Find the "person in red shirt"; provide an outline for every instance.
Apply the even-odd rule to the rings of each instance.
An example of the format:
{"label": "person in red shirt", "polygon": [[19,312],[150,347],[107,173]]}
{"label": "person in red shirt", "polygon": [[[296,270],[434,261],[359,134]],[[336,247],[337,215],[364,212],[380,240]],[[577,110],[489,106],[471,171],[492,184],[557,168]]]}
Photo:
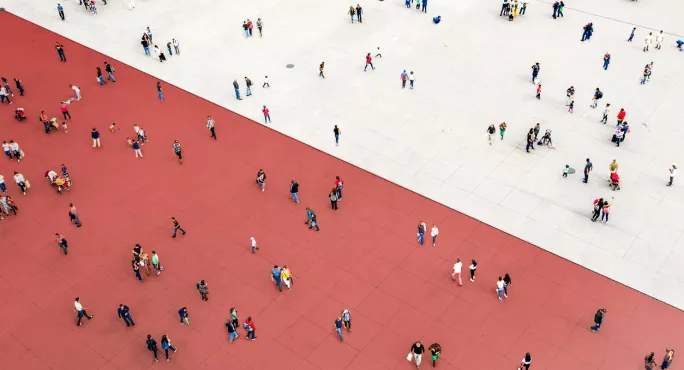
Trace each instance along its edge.
{"label": "person in red shirt", "polygon": [[617,125],[620,125],[623,121],[626,116],[626,114],[625,110],[621,108],[620,111],[617,116]]}
{"label": "person in red shirt", "polygon": [[255,326],[253,322],[251,317],[248,317],[243,326],[246,331],[247,329],[247,332],[246,339],[250,339],[250,335],[252,340],[256,340],[257,338],[255,335]]}
{"label": "person in red shirt", "polygon": [[540,84],[539,84],[536,91],[536,98],[539,99],[540,99],[542,85]]}
{"label": "person in red shirt", "polygon": [[247,22],[249,35],[251,37],[253,33],[253,24],[250,19],[249,21],[248,19],[248,24]]}
{"label": "person in red shirt", "polygon": [[44,124],[46,134],[49,134],[50,130],[49,121],[47,116],[44,111],[41,111],[40,117],[40,121]]}
{"label": "person in red shirt", "polygon": [[364,70],[365,72],[369,64],[371,66],[374,71],[374,65],[373,67],[371,53],[368,53],[366,57],[366,64]]}
{"label": "person in red shirt", "polygon": [[68,110],[68,106],[67,105],[63,100],[60,105],[60,109],[63,114],[65,121],[67,118],[71,119],[71,116]]}
{"label": "person in red shirt", "polygon": [[262,111],[264,115],[265,124],[269,122],[271,122],[270,113],[269,109],[264,105]]}
{"label": "person in red shirt", "polygon": [[339,176],[336,176],[335,187],[335,188],[337,191],[337,195],[338,201],[341,201],[342,200],[342,196],[343,182]]}

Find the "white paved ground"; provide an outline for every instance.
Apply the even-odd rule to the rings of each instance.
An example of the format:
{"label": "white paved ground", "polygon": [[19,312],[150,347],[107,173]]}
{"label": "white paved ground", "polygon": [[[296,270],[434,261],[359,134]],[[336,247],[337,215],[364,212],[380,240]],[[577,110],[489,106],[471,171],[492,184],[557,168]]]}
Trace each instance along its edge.
{"label": "white paved ground", "polygon": [[[626,0],[568,0],[564,19],[552,20],[550,3],[531,1],[526,16],[510,23],[499,16],[500,1],[466,0],[429,0],[428,15],[404,8],[404,0],[365,1],[365,23],[350,24],[346,12],[350,3],[338,0],[253,0],[246,2],[195,0],[137,0],[135,9],[129,12],[123,0],[112,0],[96,17],[86,13],[74,0],[64,0],[67,22],[59,21],[53,0],[5,0],[5,7],[11,12],[260,122],[262,103],[270,106],[273,120],[270,127],[406,187],[668,303],[684,309],[684,222],[684,182],[665,188],[671,163],[683,164],[681,106],[684,101],[684,54],[675,50],[675,35],[667,35],[663,51],[641,52],[647,26],[684,36],[679,3],[673,0],[631,2]],[[144,54],[139,42],[144,27],[151,26],[154,40],[180,39],[182,55],[162,64]],[[524,152],[525,132],[537,122],[552,130],[557,149],[539,148],[529,155]],[[248,75],[258,86],[265,74],[270,76],[271,89],[255,88],[254,96],[237,102],[230,82]],[[616,197],[609,224],[589,222],[592,196]],[[624,106],[633,132],[619,149],[610,143],[617,111]],[[588,108],[594,87],[600,87],[613,108],[609,125],[600,125],[601,110]],[[265,37],[244,39],[241,27],[243,18],[265,19]],[[621,192],[612,192],[607,185],[608,163],[617,158],[623,182]],[[505,120],[509,128],[504,140],[487,145],[485,128]],[[541,62],[542,101],[535,101],[529,65]],[[400,72],[405,69],[416,71],[416,91],[400,89]],[[380,46],[384,58],[375,59],[376,70],[363,73],[364,55]],[[564,91],[571,84],[577,88],[575,114],[569,114],[564,104]],[[595,167],[588,186],[579,181],[585,157],[591,157]],[[655,61],[652,83],[640,87],[639,80],[644,64]],[[582,25],[593,20],[596,32],[590,42],[580,43]],[[335,123],[343,130],[341,145],[335,148],[332,132]],[[602,69],[602,55],[608,50],[613,58],[608,72]],[[625,42],[633,23],[640,26],[634,43]],[[561,173],[567,163],[579,173],[562,180]],[[317,77],[319,62],[326,61],[326,80]],[[198,112],[197,126],[203,129],[205,112]],[[439,14],[444,18],[440,25],[431,24],[431,17]],[[89,81],[75,81],[87,93]]]}

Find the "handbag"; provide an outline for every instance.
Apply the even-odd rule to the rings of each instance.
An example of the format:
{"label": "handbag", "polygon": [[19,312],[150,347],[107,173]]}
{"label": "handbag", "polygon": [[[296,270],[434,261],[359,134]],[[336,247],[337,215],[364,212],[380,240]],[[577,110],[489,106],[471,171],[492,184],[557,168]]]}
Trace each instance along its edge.
{"label": "handbag", "polygon": [[25,186],[27,189],[31,187],[31,185],[29,181],[27,179],[25,182]]}

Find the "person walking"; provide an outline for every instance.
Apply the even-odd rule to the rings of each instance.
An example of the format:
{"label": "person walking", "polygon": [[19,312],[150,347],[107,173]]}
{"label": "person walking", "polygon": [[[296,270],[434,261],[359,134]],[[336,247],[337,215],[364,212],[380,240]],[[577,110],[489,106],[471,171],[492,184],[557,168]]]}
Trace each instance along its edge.
{"label": "person walking", "polygon": [[649,47],[652,42],[652,32],[645,38],[643,51],[646,52],[649,50]]}
{"label": "person walking", "polygon": [[611,108],[610,109],[610,104],[608,103],[603,110],[603,116],[601,122],[604,124],[606,124],[608,119],[608,116],[610,112]]}
{"label": "person walking", "polygon": [[210,132],[211,133],[211,137],[215,139],[216,141],[217,137],[215,131],[215,122],[212,118],[211,116],[207,116],[207,122],[206,126]]}
{"label": "person walking", "polygon": [[172,237],[175,238],[178,230],[180,230],[184,236],[186,233],[186,231],[182,229],[178,221],[177,221],[175,217],[171,217],[171,219],[173,223],[173,233]]}
{"label": "person walking", "polygon": [[342,329],[343,327],[343,321],[341,316],[338,316],[335,321],[333,327],[334,329],[337,333],[339,337],[340,341],[343,341]]}
{"label": "person walking", "polygon": [[[60,234],[55,232],[56,242],[60,248],[62,248],[64,255],[68,255],[68,243],[66,239]],[[9,217],[9,211],[6,206],[8,206],[5,201],[5,203],[3,203],[3,208],[5,208],[5,212]]]}
{"label": "person walking", "polygon": [[141,41],[141,44],[144,50],[145,55],[151,55],[151,53],[149,47],[150,45],[148,40],[144,37],[143,38]]}
{"label": "person walking", "polygon": [[526,369],[524,370],[529,370],[531,364],[532,358],[530,352],[526,353],[524,357],[521,361],[521,365],[519,366],[519,370],[521,370]]}
{"label": "person walking", "polygon": [[237,333],[236,326],[234,325],[232,320],[228,320],[225,324],[227,328],[229,335],[229,343],[233,343],[236,338],[240,335]]}
{"label": "person walking", "polygon": [[366,71],[368,66],[370,65],[373,71],[375,69],[372,63],[372,60],[371,53],[367,53],[366,59],[366,63],[364,68],[364,72]]}
{"label": "person walking", "polygon": [[269,79],[268,81],[268,77],[267,74],[264,78],[264,81],[262,87],[263,88],[269,87],[270,89]]}
{"label": "person walking", "polygon": [[30,186],[30,184],[20,172],[14,171],[14,179],[16,183],[24,195],[26,195],[26,191]]}
{"label": "person walking", "polygon": [[165,352],[166,360],[170,362],[169,351],[171,349],[174,353],[178,351],[177,350],[172,344],[171,346],[171,341],[168,337],[167,335],[162,335],[161,340],[161,346],[162,348]]}
{"label": "person walking", "polygon": [[475,278],[477,266],[477,262],[473,259],[472,261],[471,259],[471,263],[469,267],[470,275],[470,281],[473,282],[475,281]]}
{"label": "person walking", "polygon": [[325,65],[324,67],[324,62],[321,62],[320,66],[319,64],[319,76],[325,79],[324,71]]}
{"label": "person walking", "polygon": [[408,79],[408,73],[407,75],[406,70],[405,70],[401,73],[400,77],[402,82],[402,88],[403,90],[406,86],[406,83]]}
{"label": "person walking", "polygon": [[309,225],[310,221],[311,222],[313,214],[313,210],[308,207],[306,207],[306,215],[307,217],[305,221],[305,225]]}
{"label": "person walking", "polygon": [[101,86],[105,84],[106,84],[106,82],[103,78],[102,72],[100,68],[101,67],[96,67],[96,73],[98,81]]}
{"label": "person walking", "polygon": [[362,23],[362,18],[363,10],[359,3],[356,7],[356,12],[357,18],[359,23]]}
{"label": "person walking", "polygon": [[598,198],[593,200],[593,211],[591,221],[594,222],[599,218],[602,208],[603,210],[603,205],[606,203],[603,198]]}
{"label": "person walking", "polygon": [[427,6],[428,0],[422,0],[422,12],[426,13],[427,11]]}
{"label": "person walking", "polygon": [[174,152],[179,159],[181,165],[183,164],[182,151],[181,145],[178,140],[175,140],[173,144],[173,148]]}
{"label": "person walking", "polygon": [[339,144],[339,139],[341,132],[337,125],[335,125],[333,131],[335,139],[336,146],[340,145]]}
{"label": "person walking", "polygon": [[251,336],[251,340],[256,340],[257,338],[255,335],[255,325],[251,317],[248,317],[243,326],[247,331],[246,339],[250,339],[250,335]]}
{"label": "person walking", "polygon": [[343,327],[344,327],[346,331],[351,332],[352,330],[351,315],[350,310],[346,309],[345,309],[341,311],[341,316],[343,323]]}
{"label": "person walking", "polygon": [[159,100],[162,101],[164,100],[163,95],[162,87],[160,81],[157,81],[156,86],[156,87],[158,94]]}
{"label": "person walking", "polygon": [[251,243],[251,250],[252,254],[255,254],[255,250],[259,250],[259,248],[256,241],[254,237],[250,237]]}
{"label": "person walking", "polygon": [[338,199],[338,201],[341,201],[343,197],[343,188],[344,184],[340,177],[341,176],[336,176],[335,187],[337,191]]}
{"label": "person walking", "polygon": [[132,259],[132,268],[134,272],[137,279],[138,279],[142,284],[143,280],[140,273],[140,263],[139,261],[134,259],[133,261]]}
{"label": "person walking", "polygon": [[667,186],[672,186],[673,182],[677,172],[677,168],[676,164],[672,164],[671,168],[667,171],[669,171],[669,184],[668,182]]}
{"label": "person walking", "polygon": [[530,129],[529,133],[528,131],[526,142],[527,142],[526,147],[526,152],[529,153],[530,148],[534,150],[534,145],[533,147],[534,141],[534,134],[533,129]]}
{"label": "person walking", "polygon": [[[315,226],[316,230],[316,231],[320,231],[317,220],[317,216],[313,210],[311,210],[311,224],[309,227],[309,229],[313,229]],[[338,200],[339,202],[339,197]]]}
{"label": "person walking", "polygon": [[266,124],[271,122],[270,111],[266,106],[267,105],[263,105],[262,112],[264,116],[265,125]]}
{"label": "person walking", "polygon": [[239,84],[236,79],[235,81],[234,79],[233,85],[237,101],[238,100],[242,100],[241,96],[240,98]]}
{"label": "person walking", "polygon": [[349,14],[351,22],[353,25],[354,21],[355,10],[353,6],[350,6],[348,12],[348,16]]}
{"label": "person walking", "polygon": [[458,278],[459,286],[462,286],[462,275],[461,277],[462,269],[462,264],[461,260],[457,258],[456,262],[453,267],[453,271],[451,275],[451,279],[456,282],[456,278]]}
{"label": "person walking", "polygon": [[20,96],[24,96],[24,88],[22,84],[22,80],[17,78],[12,79],[14,80],[16,88],[19,90],[20,94]]}
{"label": "person walking", "polygon": [[281,279],[282,281],[285,285],[288,290],[290,290],[292,285],[293,279],[292,281],[292,276],[291,272],[287,266],[288,265],[284,265],[281,271]]}
{"label": "person walking", "polygon": [[158,254],[154,250],[150,253],[152,253],[152,265],[157,272],[156,271],[156,276],[159,276],[163,270],[163,267],[160,263]]}
{"label": "person walking", "polygon": [[131,315],[130,316],[130,311],[129,307],[123,304],[120,304],[117,310],[118,316],[118,318],[123,319],[127,327],[134,326],[135,326],[135,323]]}
{"label": "person walking", "polygon": [[282,281],[281,276],[282,268],[275,264],[271,271],[271,280],[275,282],[278,289],[278,290],[282,292]]}
{"label": "person walking", "polygon": [[617,116],[617,125],[621,125],[624,120],[626,116],[626,112],[625,112],[624,108],[621,108]]}
{"label": "person walking", "polygon": [[12,103],[9,97],[10,94],[8,92],[6,87],[4,86],[0,86],[0,104],[4,104],[5,100],[11,105]]}
{"label": "person walking", "polygon": [[431,354],[433,367],[436,367],[436,362],[439,358],[441,354],[442,349],[440,344],[436,343],[432,343],[428,348]]}
{"label": "person walking", "polygon": [[[608,221],[609,216],[610,212],[610,208],[613,204],[614,202],[614,198],[610,198],[613,200],[609,203],[607,203],[607,202],[603,205],[601,219],[601,223],[607,223]],[[605,222],[604,220],[605,217]]]}
{"label": "person walking", "polygon": [[75,310],[77,313],[77,326],[81,326],[82,322],[81,321],[83,317],[85,317],[89,320],[93,319],[93,315],[88,315],[88,314],[85,309],[80,302],[80,298],[76,297],[74,300],[74,304]]}
{"label": "person walking", "polygon": [[65,57],[64,47],[61,43],[57,42],[55,44],[55,48],[57,52],[61,62],[66,62],[67,60],[66,55]]}
{"label": "person walking", "polygon": [[590,328],[591,332],[599,331],[604,319],[604,315],[606,314],[607,310],[605,309],[598,309],[594,317],[594,321],[595,325]]}
{"label": "person walking", "polygon": [[433,243],[433,247],[436,247],[436,242],[439,231],[436,225],[434,223],[433,226],[431,230],[431,235]]}
{"label": "person walking", "polygon": [[65,19],[64,9],[63,8],[59,2],[57,5],[57,10],[60,17],[63,22]]}
{"label": "person walking", "polygon": [[501,301],[503,301],[503,291],[505,283],[504,282],[502,277],[498,277],[498,279],[496,283],[496,291],[498,295],[498,299]]}
{"label": "person walking", "polygon": [[152,337],[149,333],[147,336],[146,343],[148,350],[153,352],[154,358],[154,363],[157,363],[158,361],[157,355],[158,349],[156,340],[152,338]]}
{"label": "person walking", "polygon": [[177,55],[179,55],[180,54],[179,41],[174,38],[173,38],[171,43]]}
{"label": "person walking", "polygon": [[504,136],[507,126],[505,122],[502,122],[499,126],[499,131],[501,139],[502,141],[504,137]]}
{"label": "person walking", "polygon": [[251,96],[252,94],[251,88],[252,86],[252,82],[246,75],[245,77],[246,91],[245,96]]}
{"label": "person walking", "polygon": [[664,39],[664,35],[662,29],[656,37],[656,44],[655,49],[661,49]]}
{"label": "person walking", "polygon": [[299,185],[297,181],[295,180],[291,180],[290,189],[291,196],[293,200],[297,203],[299,203],[298,193],[299,189]]}
{"label": "person walking", "polygon": [[584,170],[584,177],[583,181],[584,183],[588,183],[589,174],[593,169],[593,165],[590,160],[590,158],[587,158]]}
{"label": "person walking", "polygon": [[106,60],[104,63],[105,67],[105,71],[108,73],[108,77],[107,80],[111,80],[112,82],[116,82],[116,80],[114,76],[115,68],[110,65]]}
{"label": "person walking", "polygon": [[675,352],[673,349],[666,349],[666,352],[662,363],[660,367],[663,370],[665,370],[669,368],[673,361]]}
{"label": "person walking", "polygon": [[536,92],[536,98],[540,100],[541,90],[542,90],[542,86],[540,83],[537,87]]}
{"label": "person walking", "polygon": [[230,318],[235,328],[238,328],[239,324],[238,310],[236,308],[232,307],[231,307],[229,311],[230,313]]}
{"label": "person walking", "polygon": [[258,17],[257,22],[257,27],[259,32],[259,36],[262,37],[263,37],[263,22],[260,17],[259,19]]}
{"label": "person walking", "polygon": [[69,214],[70,220],[76,224],[78,228],[82,226],[76,208],[73,204],[74,203],[69,203],[70,211],[69,209]]}
{"label": "person walking", "polygon": [[509,274],[507,273],[506,272],[503,278],[504,284],[503,288],[504,292],[504,295],[507,299],[508,295],[508,288],[512,283],[512,281]]}
{"label": "person walking", "polygon": [[426,230],[426,224],[421,220],[417,226],[417,240],[422,246],[424,243],[424,234]]}
{"label": "person walking", "polygon": [[486,131],[489,145],[492,145],[492,137],[495,133],[496,131],[494,124],[490,124]]}
{"label": "person walking", "polygon": [[265,185],[266,175],[263,169],[260,169],[257,174],[256,179],[256,184],[259,185],[263,193],[265,190]]}
{"label": "person walking", "polygon": [[531,66],[532,72],[532,82],[535,83],[535,81],[538,77],[538,76],[540,69],[540,62],[539,64],[538,62]]}
{"label": "person walking", "polygon": [[132,142],[131,148],[134,150],[136,159],[137,158],[143,158],[143,155],[141,151],[141,147],[140,144],[138,140],[136,140]]}
{"label": "person walking", "polygon": [[606,52],[603,58],[603,66],[604,70],[607,70],[610,62],[611,57],[609,53],[607,52]]}
{"label": "person walking", "polygon": [[179,318],[180,316],[180,321],[181,325],[188,324],[186,325],[190,325],[189,320],[189,313],[187,309],[187,307],[182,307],[182,308],[178,310]]}
{"label": "person walking", "polygon": [[202,281],[196,282],[196,288],[200,294],[203,301],[208,301],[208,287],[204,280],[200,280]]}
{"label": "person walking", "polygon": [[410,361],[412,356],[414,360],[416,365],[416,368],[419,369],[422,360],[422,356],[424,352],[424,347],[420,341],[416,341],[412,346],[409,353],[408,358]]}
{"label": "person walking", "polygon": [[65,120],[69,119],[73,119],[72,118],[69,111],[68,110],[68,104],[67,106],[66,102],[63,101],[61,102],[60,103],[60,110],[62,113]]}
{"label": "person walking", "polygon": [[331,206],[333,210],[338,210],[338,199],[336,189],[332,188],[329,194],[329,198],[331,203]]}
{"label": "person walking", "polygon": [[637,28],[635,27],[634,27],[631,32],[629,37],[627,41],[630,42],[632,42],[633,38],[634,38],[635,34]]}
{"label": "person walking", "polygon": [[412,90],[414,89],[415,79],[415,75],[413,71],[412,70],[409,74],[409,80],[410,90]]}

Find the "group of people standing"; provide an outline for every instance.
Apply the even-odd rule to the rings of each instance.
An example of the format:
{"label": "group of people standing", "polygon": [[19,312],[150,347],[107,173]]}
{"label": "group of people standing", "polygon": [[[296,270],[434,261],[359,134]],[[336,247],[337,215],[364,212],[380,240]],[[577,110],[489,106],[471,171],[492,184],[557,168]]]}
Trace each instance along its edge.
{"label": "group of people standing", "polygon": [[523,16],[525,15],[526,9],[529,2],[522,0],[519,3],[518,0],[503,0],[502,7],[501,6],[500,16],[504,16],[508,17],[509,21],[513,21],[518,15]]}

